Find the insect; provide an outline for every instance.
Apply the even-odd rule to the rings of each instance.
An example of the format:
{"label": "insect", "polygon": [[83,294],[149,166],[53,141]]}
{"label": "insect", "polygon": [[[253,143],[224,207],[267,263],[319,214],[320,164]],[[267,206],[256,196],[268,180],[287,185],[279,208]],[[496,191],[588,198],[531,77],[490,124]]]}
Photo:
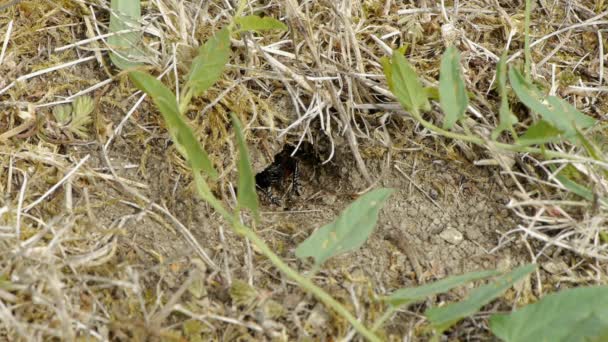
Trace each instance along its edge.
{"label": "insect", "polygon": [[280,199],[272,193],[273,187],[281,187],[286,179],[291,179],[291,192],[299,196],[301,192],[299,175],[300,170],[298,154],[292,157],[295,147],[291,145],[287,144],[283,147],[282,151],[275,155],[274,160],[271,164],[262,171],[255,175],[256,188],[260,191],[275,205],[280,205]]}

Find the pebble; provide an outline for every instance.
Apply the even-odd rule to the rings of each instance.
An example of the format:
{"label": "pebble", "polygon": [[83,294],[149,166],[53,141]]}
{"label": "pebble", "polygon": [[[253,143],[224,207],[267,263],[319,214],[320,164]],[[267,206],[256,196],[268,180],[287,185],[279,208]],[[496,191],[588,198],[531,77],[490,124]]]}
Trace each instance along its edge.
{"label": "pebble", "polygon": [[451,227],[448,227],[448,228],[442,231],[439,236],[444,240],[448,242],[449,243],[456,245],[462,242],[464,237],[463,238],[463,234],[459,231]]}

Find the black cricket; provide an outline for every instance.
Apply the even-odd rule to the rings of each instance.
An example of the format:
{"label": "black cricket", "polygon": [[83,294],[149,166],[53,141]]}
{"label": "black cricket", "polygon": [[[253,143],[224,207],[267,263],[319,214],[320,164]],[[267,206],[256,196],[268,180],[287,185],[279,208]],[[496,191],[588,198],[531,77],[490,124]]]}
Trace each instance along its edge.
{"label": "black cricket", "polygon": [[295,147],[287,143],[280,152],[274,156],[273,162],[262,171],[255,175],[256,188],[266,196],[270,202],[276,205],[280,205],[280,199],[272,193],[273,187],[281,188],[285,180],[291,180],[291,192],[299,196],[301,192],[300,185],[300,161],[299,159],[300,153],[299,149],[294,156]]}

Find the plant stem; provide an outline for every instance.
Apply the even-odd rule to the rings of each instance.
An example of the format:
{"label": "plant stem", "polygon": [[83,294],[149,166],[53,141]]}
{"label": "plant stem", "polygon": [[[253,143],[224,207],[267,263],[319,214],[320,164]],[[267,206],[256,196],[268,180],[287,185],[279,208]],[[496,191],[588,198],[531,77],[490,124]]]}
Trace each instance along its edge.
{"label": "plant stem", "polygon": [[[492,147],[502,150],[507,151],[525,153],[533,153],[542,154],[547,157],[554,158],[560,158],[584,162],[590,162],[598,164],[598,161],[591,158],[582,157],[561,152],[532,147],[520,146],[497,142],[491,142]],[[469,135],[456,133],[445,130],[422,118],[422,116],[417,112],[413,111],[409,113],[426,128],[436,133],[448,138],[470,142],[482,147],[487,147],[489,141],[478,137]]]}
{"label": "plant stem", "polygon": [[297,283],[303,289],[311,293],[327,306],[332,309],[347,320],[359,333],[371,341],[381,341],[380,338],[368,329],[341,304],[330,295],[307,278],[301,275],[284,262],[280,257],[276,255],[264,241],[252,230],[244,225],[237,219],[232,219],[233,226],[237,232],[250,240],[259,250],[266,257],[282,272]]}
{"label": "plant stem", "polygon": [[200,196],[205,200],[223,217],[229,222],[231,222],[235,232],[250,240],[259,250],[261,254],[268,258],[277,268],[294,281],[302,288],[311,293],[327,306],[331,308],[336,312],[347,320],[359,333],[371,341],[381,341],[378,337],[361,323],[341,304],[325,291],[316,285],[309,279],[301,275],[284,262],[268,246],[252,229],[242,224],[237,215],[233,215],[229,213],[210,191],[206,182],[199,170],[193,170],[196,188]]}
{"label": "plant stem", "polygon": [[384,313],[381,317],[377,319],[374,323],[372,327],[372,331],[374,332],[383,325],[386,320],[387,320],[395,313],[396,309],[395,307],[391,305]]}
{"label": "plant stem", "polygon": [[[245,9],[247,2],[246,0],[239,0],[239,3],[237,9],[233,18],[238,18],[241,17]],[[233,30],[235,24],[235,20],[233,19],[230,23],[228,27],[230,31],[234,31]]]}

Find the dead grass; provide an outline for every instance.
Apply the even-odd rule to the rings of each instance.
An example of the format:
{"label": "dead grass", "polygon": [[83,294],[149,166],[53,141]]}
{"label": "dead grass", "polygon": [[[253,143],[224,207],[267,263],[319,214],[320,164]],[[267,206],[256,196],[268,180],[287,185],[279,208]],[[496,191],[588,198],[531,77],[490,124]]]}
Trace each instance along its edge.
{"label": "dead grass", "polygon": [[[0,6],[0,124],[1,200],[0,213],[0,335],[15,340],[76,339],[84,336],[100,340],[189,339],[294,339],[327,331],[327,335],[355,337],[345,322],[300,293],[288,293],[280,304],[262,290],[270,280],[291,285],[258,257],[247,242],[236,242],[220,220],[194,199],[193,191],[177,194],[178,185],[190,183],[188,168],[172,146],[160,118],[126,79],[109,65],[105,46],[109,1],[21,1]],[[249,2],[247,12],[274,16],[290,26],[289,33],[245,34],[233,40],[234,56],[223,80],[196,102],[188,115],[222,176],[213,189],[229,203],[235,162],[228,113],[234,111],[245,121],[251,145],[268,157],[285,142],[311,141],[325,150],[327,162],[340,150],[348,150],[369,187],[381,177],[369,171],[369,160],[381,158],[392,168],[392,154],[424,141],[436,147],[426,152],[477,163],[482,167],[499,167],[512,201],[507,205],[519,219],[491,253],[513,244],[526,246],[530,261],[551,260],[562,275],[535,277],[535,295],[543,294],[551,284],[605,284],[607,271],[606,204],[599,200],[607,194],[606,162],[548,160],[539,155],[504,153],[434,136],[401,110],[388,89],[378,60],[400,46],[407,46],[407,56],[427,86],[437,85],[440,56],[448,42],[460,47],[468,89],[474,94],[466,128],[486,138],[496,125],[499,99],[494,89],[495,62],[506,47],[514,64],[523,56],[523,3],[491,1],[448,2],[420,1],[415,5],[392,1],[284,1]],[[537,3],[532,13],[531,41],[534,77],[547,91],[564,97],[582,111],[601,120],[608,109],[605,63],[608,10],[603,2],[579,1]],[[234,9],[230,1],[189,1],[158,0],[146,2],[144,20],[150,69],[174,89],[200,43],[231,19]],[[87,93],[95,99],[97,108],[88,139],[64,141],[43,139],[52,108]],[[367,284],[365,294],[321,278],[320,282],[358,315],[365,306],[372,318],[380,311],[371,294],[378,293],[362,275],[348,275],[351,282]],[[595,192],[592,200],[584,200],[568,192],[555,174],[564,169]],[[219,232],[219,240],[196,238],[196,215],[205,215],[205,222]],[[516,105],[520,133],[532,122],[528,112]],[[145,233],[165,242],[138,246],[133,239]],[[556,144],[552,148],[579,157],[586,152],[566,144]],[[604,128],[600,125],[591,137],[604,148]],[[413,129],[421,140],[403,139],[403,131]],[[420,334],[419,320],[404,335]],[[172,260],[165,260],[169,248],[181,252]],[[287,251],[291,247],[273,240],[274,247]],[[442,116],[437,107],[430,119],[437,122]]]}

